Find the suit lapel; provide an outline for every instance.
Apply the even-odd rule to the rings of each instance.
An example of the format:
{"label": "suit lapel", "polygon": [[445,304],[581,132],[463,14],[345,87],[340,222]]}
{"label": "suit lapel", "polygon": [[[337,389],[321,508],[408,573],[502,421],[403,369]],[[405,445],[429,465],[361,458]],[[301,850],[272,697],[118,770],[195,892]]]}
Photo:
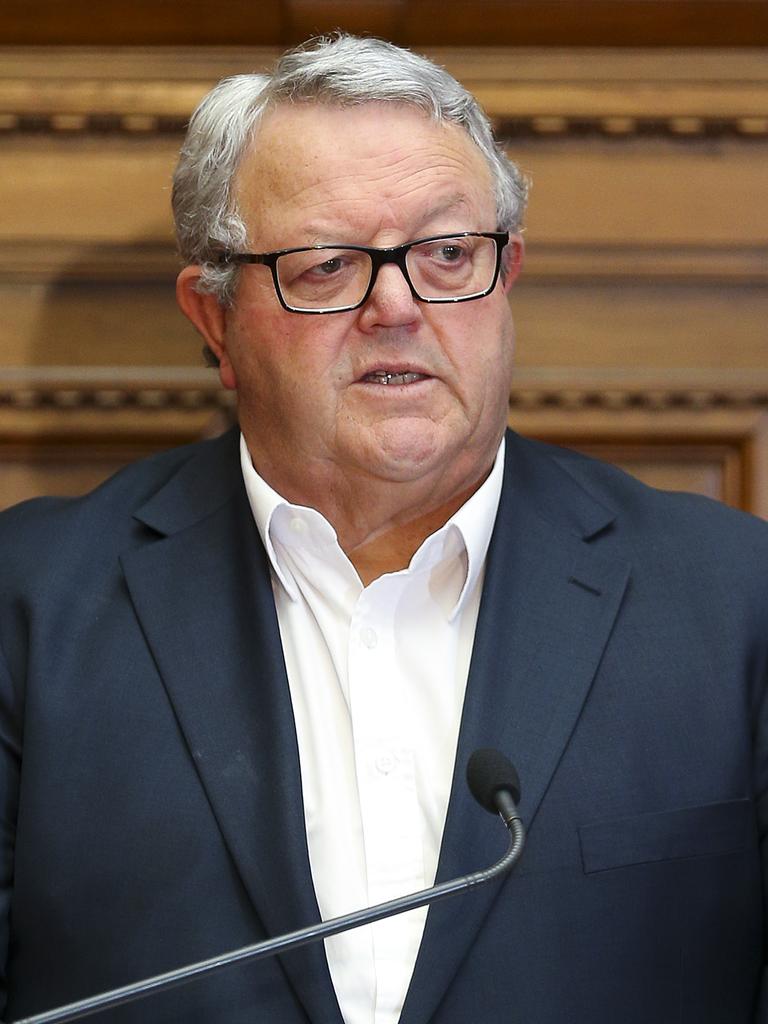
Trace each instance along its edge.
{"label": "suit lapel", "polygon": [[[508,842],[504,829],[473,802],[463,775],[471,752],[479,747],[494,747],[507,754],[518,770],[522,788],[521,813],[528,829],[535,828],[536,813],[571,735],[605,647],[626,586],[628,565],[603,558],[588,541],[609,525],[614,515],[595,501],[548,456],[508,434],[504,486],[488,560],[457,753],[455,773],[438,868],[439,882],[491,864],[502,855]],[[434,905],[430,910],[416,967],[400,1024],[423,1024],[430,1019],[505,882],[492,883],[468,896]]]}
{"label": "suit lapel", "polygon": [[[268,935],[280,934],[320,919],[312,885],[304,827],[297,742],[267,564],[240,479],[235,434],[203,448],[135,516],[154,531],[154,539],[122,556],[129,592],[221,833]],[[612,514],[592,499],[552,458],[508,435],[504,488],[488,561],[459,742],[454,780],[438,868],[439,881],[491,864],[507,848],[505,830],[474,804],[463,779],[468,756],[479,746],[495,746],[508,754],[519,770],[523,791],[521,811],[529,829],[577,720],[616,616],[628,575],[628,566],[603,558],[589,541],[610,523]],[[400,1024],[423,1024],[432,1016],[504,883],[495,883],[466,897],[432,906]],[[321,943],[284,957],[284,970],[311,1018],[325,1022],[341,1021]]]}
{"label": "suit lapel", "polygon": [[[122,556],[130,595],[219,828],[267,934],[278,935],[320,919],[310,875],[305,833],[298,753],[289,692],[267,564],[240,478],[236,435],[212,445],[191,460],[136,516],[163,536]],[[341,1021],[321,943],[294,952],[282,964],[312,1020]]]}

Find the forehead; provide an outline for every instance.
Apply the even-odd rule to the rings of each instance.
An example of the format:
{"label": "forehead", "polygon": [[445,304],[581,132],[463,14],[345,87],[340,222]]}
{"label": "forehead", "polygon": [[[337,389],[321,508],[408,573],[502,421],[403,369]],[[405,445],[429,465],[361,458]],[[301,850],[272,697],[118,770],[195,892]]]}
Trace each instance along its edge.
{"label": "forehead", "polygon": [[407,230],[443,216],[461,219],[451,227],[470,229],[494,229],[495,207],[491,175],[482,153],[466,133],[456,125],[436,123],[420,111],[407,106],[375,103],[343,108],[314,103],[279,106],[266,115],[238,171],[234,187],[238,205],[253,239],[272,245],[310,244],[328,240],[327,231],[347,230],[369,236],[386,230]]}

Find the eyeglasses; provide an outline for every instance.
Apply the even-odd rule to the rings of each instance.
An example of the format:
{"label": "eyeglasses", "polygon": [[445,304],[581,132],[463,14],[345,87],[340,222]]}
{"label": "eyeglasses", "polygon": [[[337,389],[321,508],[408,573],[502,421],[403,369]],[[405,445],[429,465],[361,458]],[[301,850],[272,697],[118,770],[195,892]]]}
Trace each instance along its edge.
{"label": "eyeglasses", "polygon": [[477,299],[489,294],[497,283],[503,250],[509,239],[509,232],[464,232],[450,235],[430,237],[387,248],[330,245],[285,249],[262,254],[223,252],[217,262],[225,264],[262,264],[270,268],[278,300],[287,311],[308,314],[324,314],[353,310],[363,305],[371,294],[381,267],[392,262],[399,267],[415,299],[425,303],[453,303]]}

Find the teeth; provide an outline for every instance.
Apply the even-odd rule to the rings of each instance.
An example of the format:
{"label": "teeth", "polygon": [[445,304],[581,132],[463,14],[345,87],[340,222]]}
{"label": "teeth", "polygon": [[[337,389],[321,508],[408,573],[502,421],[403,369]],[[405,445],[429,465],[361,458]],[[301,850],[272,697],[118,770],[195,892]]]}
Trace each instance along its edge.
{"label": "teeth", "polygon": [[403,385],[413,383],[419,380],[426,379],[423,374],[411,372],[394,373],[390,372],[378,371],[367,375],[364,379],[371,382],[386,385],[392,384]]}

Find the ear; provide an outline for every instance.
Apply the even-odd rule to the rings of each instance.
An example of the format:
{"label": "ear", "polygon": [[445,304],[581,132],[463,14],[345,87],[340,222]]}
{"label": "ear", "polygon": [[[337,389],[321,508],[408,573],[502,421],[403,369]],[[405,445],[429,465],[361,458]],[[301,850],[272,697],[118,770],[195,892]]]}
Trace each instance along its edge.
{"label": "ear", "polygon": [[521,233],[510,234],[509,242],[504,250],[502,261],[502,286],[505,293],[509,292],[521,272],[524,254],[524,243]]}
{"label": "ear", "polygon": [[231,390],[236,390],[237,386],[236,376],[228,354],[226,339],[226,310],[213,294],[197,291],[197,285],[203,269],[195,264],[184,267],[178,276],[176,284],[177,303],[184,314],[198,331],[218,360],[220,380],[223,386]]}

